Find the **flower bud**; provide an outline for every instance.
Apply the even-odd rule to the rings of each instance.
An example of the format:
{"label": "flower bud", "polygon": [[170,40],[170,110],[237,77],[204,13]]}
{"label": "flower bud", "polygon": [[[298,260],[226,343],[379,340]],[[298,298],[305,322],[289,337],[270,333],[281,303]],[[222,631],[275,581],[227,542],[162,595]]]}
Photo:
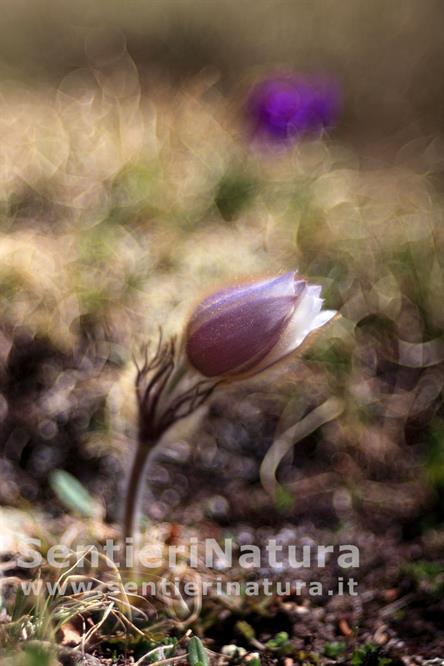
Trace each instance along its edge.
{"label": "flower bud", "polygon": [[323,301],[320,297],[321,287],[309,285],[293,271],[277,277],[235,286],[219,291],[205,299],[195,310],[188,324],[186,332],[186,353],[191,364],[205,377],[225,376],[231,377],[248,373],[256,373],[273,364],[297,348],[311,332],[325,324],[335,315],[335,311],[321,311]]}

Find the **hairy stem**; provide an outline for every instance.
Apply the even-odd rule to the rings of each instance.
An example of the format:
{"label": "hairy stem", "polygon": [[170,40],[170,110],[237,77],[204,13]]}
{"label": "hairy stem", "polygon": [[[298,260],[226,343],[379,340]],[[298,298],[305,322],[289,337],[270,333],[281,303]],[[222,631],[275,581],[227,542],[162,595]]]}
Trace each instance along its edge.
{"label": "hairy stem", "polygon": [[131,466],[126,485],[125,501],[122,526],[122,535],[123,543],[128,538],[133,537],[139,509],[143,481],[149,454],[153,447],[153,442],[147,441],[139,438],[136,451]]}
{"label": "hairy stem", "polygon": [[[137,366],[136,387],[139,415],[139,433],[137,446],[127,481],[122,526],[122,537],[123,543],[137,532],[137,522],[139,506],[145,471],[150,452],[166,431],[179,420],[188,416],[202,405],[208,398],[218,383],[197,378],[193,386],[186,378],[189,369],[182,354],[176,351],[175,337],[164,343],[160,332],[157,348],[151,359],[148,355],[148,347],[145,348],[145,359],[142,367]],[[185,385],[180,386],[183,380]]]}

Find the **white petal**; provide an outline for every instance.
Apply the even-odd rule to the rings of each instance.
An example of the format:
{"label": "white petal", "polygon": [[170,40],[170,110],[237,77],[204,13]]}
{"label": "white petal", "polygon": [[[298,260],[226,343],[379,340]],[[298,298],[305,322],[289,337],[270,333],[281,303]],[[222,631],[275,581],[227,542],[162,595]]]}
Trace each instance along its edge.
{"label": "white petal", "polygon": [[316,316],[311,325],[311,329],[312,331],[323,326],[331,320],[338,312],[334,310],[323,310]]}
{"label": "white petal", "polygon": [[318,287],[308,287],[278,343],[256,368],[259,371],[271,365],[287,355],[299,347],[310,333],[324,325],[334,317],[337,312],[331,310],[321,311],[323,300],[318,296],[320,292]]}
{"label": "white petal", "polygon": [[316,297],[320,297],[322,289],[322,287],[318,285],[310,285],[306,288]]}

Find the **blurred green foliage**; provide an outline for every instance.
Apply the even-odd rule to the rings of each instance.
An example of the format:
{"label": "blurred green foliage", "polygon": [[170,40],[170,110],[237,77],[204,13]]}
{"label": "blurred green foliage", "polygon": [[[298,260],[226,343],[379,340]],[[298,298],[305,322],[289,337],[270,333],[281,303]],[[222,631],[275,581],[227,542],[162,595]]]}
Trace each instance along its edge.
{"label": "blurred green foliage", "polygon": [[96,500],[93,499],[89,493],[80,482],[67,472],[63,470],[55,470],[51,473],[50,482],[53,490],[62,503],[68,510],[85,518],[98,518],[101,512]]}
{"label": "blurred green foliage", "polygon": [[352,666],[388,666],[392,663],[392,659],[386,657],[381,654],[381,649],[373,643],[367,643],[367,644],[355,650],[350,661]]}
{"label": "blurred green foliage", "polygon": [[236,219],[251,202],[255,192],[255,183],[245,174],[240,170],[237,172],[227,173],[219,182],[215,196],[215,202],[216,206],[224,220],[229,221]]}
{"label": "blurred green foliage", "polygon": [[429,434],[425,459],[425,473],[431,485],[438,490],[444,490],[444,421],[435,419],[430,423]]}
{"label": "blurred green foliage", "polygon": [[337,641],[339,642],[335,642],[327,643],[324,647],[324,653],[326,657],[336,660],[340,658],[342,654],[346,651],[347,647],[346,643],[342,641]]}

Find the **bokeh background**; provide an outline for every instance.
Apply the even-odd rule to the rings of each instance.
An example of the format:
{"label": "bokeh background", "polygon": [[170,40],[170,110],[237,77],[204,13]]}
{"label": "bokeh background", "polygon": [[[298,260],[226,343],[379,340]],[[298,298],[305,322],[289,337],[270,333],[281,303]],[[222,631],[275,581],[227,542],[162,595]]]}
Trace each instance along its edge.
{"label": "bokeh background", "polygon": [[306,71],[328,70],[343,81],[346,101],[340,135],[352,136],[366,144],[388,140],[404,143],[406,131],[417,135],[442,133],[443,95],[439,82],[442,78],[443,45],[440,38],[443,15],[442,3],[436,0],[424,4],[411,0],[386,3],[381,0],[338,3],[328,0],[308,2],[285,0],[249,2],[190,0],[111,2],[57,2],[34,0],[30,3],[6,1],[2,5],[1,52],[2,79],[21,77],[29,81],[57,81],[75,68],[90,65],[98,51],[116,57],[123,46],[111,36],[114,30],[125,35],[129,54],[138,68],[145,89],[149,82],[149,74],[160,74],[176,84],[208,67],[218,76],[224,91],[231,92],[253,68],[273,68],[280,65]]}
{"label": "bokeh background", "polygon": [[[323,285],[327,305],[343,315],[298,355],[268,373],[216,394],[208,411],[172,430],[149,473],[145,512],[154,521],[174,521],[192,528],[241,530],[288,529],[293,534],[344,534],[360,543],[370,558],[385,552],[382,561],[371,560],[369,583],[426,595],[408,621],[399,617],[388,631],[435,656],[441,648],[435,626],[442,609],[436,596],[442,588],[442,515],[444,496],[444,364],[443,257],[444,77],[443,6],[441,2],[226,1],[58,2],[3,0],[0,33],[0,496],[6,553],[15,533],[30,521],[95,516],[113,524],[120,514],[122,482],[135,436],[134,362],[145,342],[156,337],[159,324],[168,333],[179,333],[193,305],[212,288],[242,278],[299,268],[308,279]],[[254,83],[281,70],[333,78],[341,89],[342,109],[335,128],[276,148],[254,143],[245,104]],[[302,424],[275,454],[276,469],[270,464],[272,443],[298,421]],[[303,419],[316,409],[315,428]]]}

